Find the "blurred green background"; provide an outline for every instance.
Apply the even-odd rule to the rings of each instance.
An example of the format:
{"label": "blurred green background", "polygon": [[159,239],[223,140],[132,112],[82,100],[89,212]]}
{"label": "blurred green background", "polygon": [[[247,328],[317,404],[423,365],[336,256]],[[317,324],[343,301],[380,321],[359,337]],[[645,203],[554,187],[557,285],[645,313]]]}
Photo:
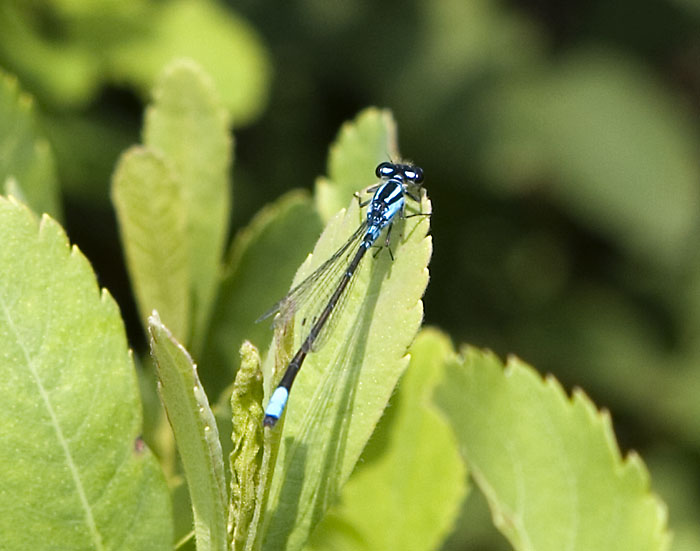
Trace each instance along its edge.
{"label": "blurred green background", "polygon": [[[125,316],[133,346],[146,349],[124,266],[108,191],[112,170],[121,151],[139,140],[144,107],[157,74],[172,57],[189,55],[205,67],[232,114],[235,138],[233,233],[245,225],[261,207],[291,188],[309,188],[324,171],[328,147],[342,123],[370,104],[392,109],[398,125],[401,152],[423,167],[434,208],[432,278],[425,298],[426,322],[447,330],[455,340],[522,357],[543,373],[553,373],[569,389],[578,385],[611,413],[622,450],[637,449],[651,469],[653,488],[668,502],[675,550],[700,549],[700,181],[700,2],[694,0],[603,1],[511,0],[364,2],[353,0],[293,0],[277,3],[241,1],[0,0],[0,67],[34,98],[38,127],[51,145],[61,191],[63,219],[70,236],[92,261],[101,283],[115,295]],[[462,523],[446,545],[451,549],[508,549],[503,542]]]}

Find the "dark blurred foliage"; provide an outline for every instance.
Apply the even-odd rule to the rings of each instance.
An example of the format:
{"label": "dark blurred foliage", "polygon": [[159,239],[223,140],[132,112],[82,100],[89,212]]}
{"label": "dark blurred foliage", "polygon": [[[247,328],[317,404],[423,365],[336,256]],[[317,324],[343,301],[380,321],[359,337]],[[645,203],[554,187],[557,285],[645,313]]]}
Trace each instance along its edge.
{"label": "dark blurred foliage", "polygon": [[[235,17],[236,24],[225,32],[255,33],[268,54],[218,50],[215,32],[204,65],[219,86],[228,79],[221,68],[240,65],[237,85],[255,72],[254,103],[232,99],[235,145],[233,232],[243,227],[260,208],[290,188],[309,187],[324,170],[328,147],[342,123],[370,104],[391,109],[398,124],[401,152],[423,167],[434,210],[432,220],[435,250],[425,302],[426,322],[444,328],[455,340],[522,357],[543,373],[553,373],[568,388],[579,385],[602,407],[610,408],[622,450],[638,449],[651,468],[654,489],[668,502],[678,549],[700,549],[700,339],[700,293],[699,216],[700,4],[693,0],[595,2],[542,0],[507,1],[360,2],[355,0],[303,0],[277,3],[245,1],[217,5],[211,21]],[[149,79],[170,50],[153,37],[159,55],[148,55],[151,18],[132,12],[158,10],[168,2],[135,2],[130,9],[99,1],[100,9],[79,11],[80,2],[56,1],[47,4],[3,2],[0,13],[11,32],[0,39],[0,65],[34,95],[56,155],[69,233],[94,264],[102,283],[115,294],[124,312],[136,347],[143,342],[124,269],[108,194],[110,175],[120,151],[138,140]],[[449,547],[461,548],[463,525]],[[35,58],[51,53],[48,69]]]}

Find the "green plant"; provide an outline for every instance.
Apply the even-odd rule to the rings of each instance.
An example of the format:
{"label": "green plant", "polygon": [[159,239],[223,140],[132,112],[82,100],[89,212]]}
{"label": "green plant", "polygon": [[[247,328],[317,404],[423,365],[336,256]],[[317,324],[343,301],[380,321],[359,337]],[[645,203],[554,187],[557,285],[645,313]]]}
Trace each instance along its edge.
{"label": "green plant", "polygon": [[[344,127],[330,151],[328,178],[318,180],[314,197],[292,192],[264,210],[234,240],[221,268],[230,204],[228,184],[230,142],[226,114],[208,77],[192,62],[177,62],[163,73],[146,116],[142,144],[123,153],[114,174],[112,194],[140,315],[150,337],[162,397],[180,455],[188,496],[161,416],[145,436],[160,458],[160,466],[143,442],[135,372],[116,305],[107,292],[100,293],[89,264],[52,218],[38,218],[16,199],[0,199],[0,343],[2,370],[0,421],[0,531],[5,549],[80,548],[167,549],[190,529],[182,527],[181,499],[192,505],[197,550],[248,549],[434,549],[447,537],[468,491],[467,472],[487,498],[495,524],[515,549],[652,550],[669,548],[664,505],[650,493],[646,469],[636,454],[621,458],[607,413],[600,413],[581,390],[569,397],[553,378],[542,379],[532,368],[513,358],[505,367],[490,353],[465,348],[459,353],[438,329],[419,329],[432,246],[427,219],[407,220],[395,234],[396,259],[381,255],[366,261],[327,344],[309,359],[298,379],[285,421],[272,431],[261,430],[261,397],[293,350],[301,319],[277,331],[264,363],[251,343],[238,347],[245,337],[260,346],[269,341],[269,327],[253,324],[260,313],[341,244],[361,218],[351,193],[372,184],[374,164],[398,153],[393,120],[388,112],[370,108]],[[149,378],[142,376],[145,398],[149,398]],[[166,477],[172,488],[175,514],[171,509]],[[231,449],[229,470],[223,459]],[[297,268],[312,247],[313,255]]]}

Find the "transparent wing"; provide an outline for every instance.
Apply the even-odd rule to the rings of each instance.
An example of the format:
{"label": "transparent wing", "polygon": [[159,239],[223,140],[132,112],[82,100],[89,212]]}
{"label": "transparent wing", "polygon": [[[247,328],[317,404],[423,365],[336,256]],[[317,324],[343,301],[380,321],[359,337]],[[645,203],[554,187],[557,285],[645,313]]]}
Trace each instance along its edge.
{"label": "transparent wing", "polygon": [[[325,307],[327,300],[333,292],[338,281],[346,268],[349,261],[349,257],[355,253],[356,249],[366,232],[368,222],[364,221],[338,250],[314,271],[260,317],[256,323],[272,316],[278,312],[281,314],[275,323],[287,323],[293,315],[301,310],[307,305],[312,309],[314,318]],[[309,323],[309,319],[305,319],[306,323]]]}
{"label": "transparent wing", "polygon": [[[362,261],[356,268],[349,282],[337,302],[321,330],[314,341],[311,350],[318,351],[327,341],[328,336],[333,333],[333,329],[345,308],[347,297],[351,294],[353,285],[356,279],[356,275],[361,269]],[[335,276],[333,284],[330,285],[330,291],[327,298],[323,297],[322,304],[325,306],[330,298],[330,295],[336,288],[344,274],[350,260],[349,255],[345,256],[347,261],[342,263],[344,267],[343,272]],[[314,310],[313,317],[309,320],[305,320],[309,330],[316,321],[321,312],[322,307]]]}

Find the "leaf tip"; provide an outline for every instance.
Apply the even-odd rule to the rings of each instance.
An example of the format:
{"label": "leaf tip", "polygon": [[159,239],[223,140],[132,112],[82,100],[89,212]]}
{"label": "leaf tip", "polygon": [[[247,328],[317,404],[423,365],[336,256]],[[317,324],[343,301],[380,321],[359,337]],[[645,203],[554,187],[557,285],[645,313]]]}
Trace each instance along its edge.
{"label": "leaf tip", "polygon": [[149,326],[160,327],[164,327],[162,323],[158,312],[157,309],[153,309],[150,314],[148,318],[148,320]]}

